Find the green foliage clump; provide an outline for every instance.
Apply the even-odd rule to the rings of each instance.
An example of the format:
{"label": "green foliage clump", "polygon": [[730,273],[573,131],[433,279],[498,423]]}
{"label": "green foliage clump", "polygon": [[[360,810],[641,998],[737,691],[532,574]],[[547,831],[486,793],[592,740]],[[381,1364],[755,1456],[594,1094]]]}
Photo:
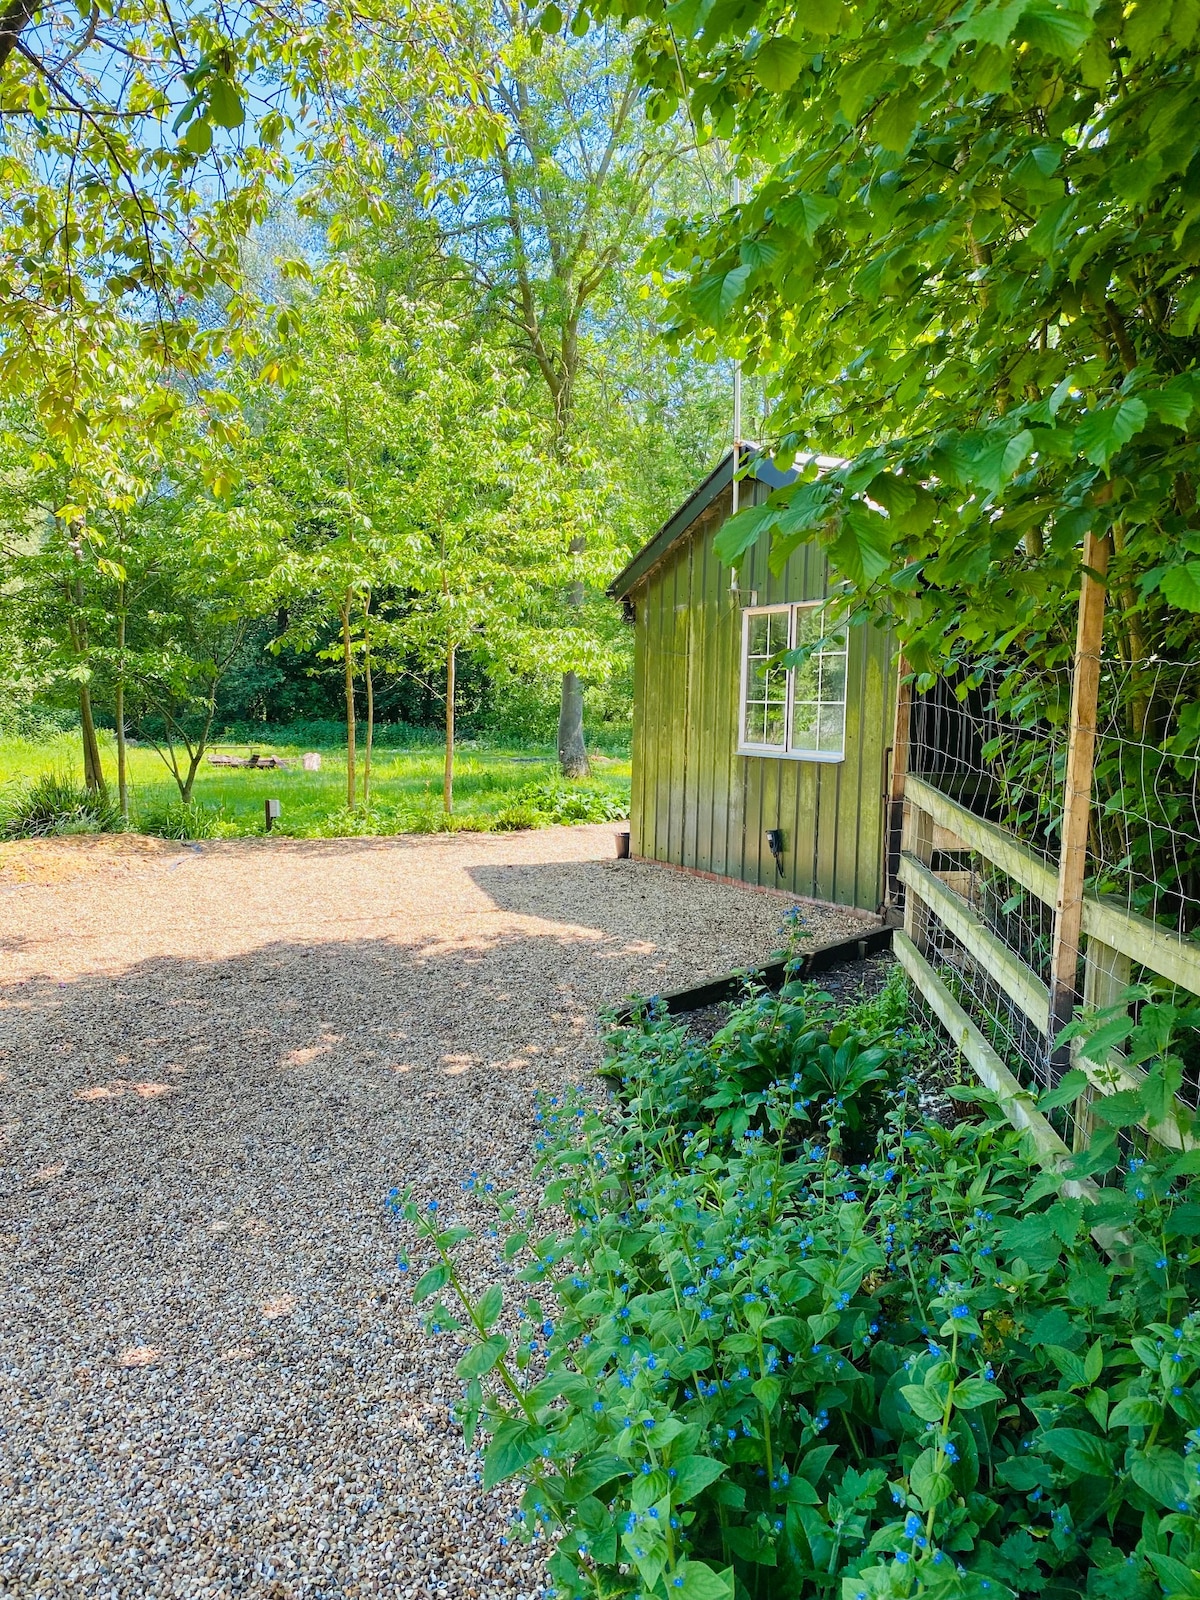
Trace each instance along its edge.
{"label": "green foliage clump", "polygon": [[1200,1568],[1200,1263],[1197,1155],[1121,1156],[1113,1133],[1095,1142],[1080,1171],[1109,1175],[1098,1201],[1031,1164],[1016,1133],[984,1091],[953,1091],[972,1110],[950,1127],[922,1113],[931,1042],[905,1019],[900,989],[842,1016],[812,989],[793,984],[780,996],[752,995],[708,1045],[651,1005],[609,1040],[623,1095],[611,1106],[579,1092],[541,1102],[537,1146],[545,1229],[473,1178],[465,1186],[499,1206],[507,1281],[472,1295],[454,1263],[467,1230],[393,1192],[431,1262],[414,1296],[434,1303],[430,1326],[461,1337],[467,1441],[484,1435],[484,1491],[510,1478],[525,1483],[520,1530],[552,1540],[549,1568],[558,1595],[698,1600],[1000,1600],[1017,1595],[1123,1600],[1195,1596]]}
{"label": "green foliage clump", "polygon": [[87,788],[65,774],[45,773],[20,790],[4,809],[3,833],[10,838],[29,838],[46,836],[120,831],[122,822],[118,805],[104,794]]}
{"label": "green foliage clump", "polygon": [[497,815],[494,826],[498,830],[534,828],[558,824],[593,823],[620,819],[628,816],[628,801],[619,799],[602,789],[585,783],[570,783],[550,776],[528,784],[518,791]]}
{"label": "green foliage clump", "polygon": [[158,806],[139,815],[138,828],[142,833],[179,841],[207,839],[219,836],[223,830],[223,818],[220,810],[205,806],[195,801],[187,802],[173,801]]}

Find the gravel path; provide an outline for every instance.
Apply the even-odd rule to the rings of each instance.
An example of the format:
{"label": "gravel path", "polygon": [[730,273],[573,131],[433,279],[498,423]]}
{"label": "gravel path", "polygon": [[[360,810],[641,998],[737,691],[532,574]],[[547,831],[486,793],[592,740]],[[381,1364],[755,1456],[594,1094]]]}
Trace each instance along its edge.
{"label": "gravel path", "polygon": [[[765,959],[778,942],[781,899],[612,858],[611,826],[508,835],[325,841],[243,841],[192,846],[85,839],[0,848],[0,1505],[0,1594],[179,1600],[325,1600],[434,1595],[501,1600],[538,1592],[538,1562],[510,1544],[504,1495],[483,1496],[449,1411],[458,1396],[452,1351],[422,1334],[394,1263],[399,1238],[382,1200],[393,1182],[452,1198],[471,1167],[526,1179],[533,1089],[576,1081],[597,1063],[596,1007]],[[805,908],[819,940],[862,924]]]}

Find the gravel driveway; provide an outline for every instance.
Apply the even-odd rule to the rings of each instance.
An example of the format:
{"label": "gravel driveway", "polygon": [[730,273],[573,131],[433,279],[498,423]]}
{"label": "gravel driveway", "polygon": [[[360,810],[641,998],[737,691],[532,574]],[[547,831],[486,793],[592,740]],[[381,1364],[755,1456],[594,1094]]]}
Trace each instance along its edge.
{"label": "gravel driveway", "polygon": [[[612,827],[574,827],[525,834],[326,841],[238,841],[183,848],[149,841],[74,840],[0,849],[0,1449],[0,1594],[190,1599],[325,1600],[372,1596],[516,1597],[539,1591],[538,1561],[506,1537],[510,1502],[482,1492],[449,1412],[458,1395],[452,1351],[421,1333],[394,1263],[399,1237],[382,1201],[393,1182],[453,1199],[470,1168],[525,1178],[533,1089],[575,1082],[599,1061],[595,1009],[630,992],[664,990],[767,956],[778,942],[781,899],[613,857]],[[817,936],[832,937],[862,924],[812,911]]]}

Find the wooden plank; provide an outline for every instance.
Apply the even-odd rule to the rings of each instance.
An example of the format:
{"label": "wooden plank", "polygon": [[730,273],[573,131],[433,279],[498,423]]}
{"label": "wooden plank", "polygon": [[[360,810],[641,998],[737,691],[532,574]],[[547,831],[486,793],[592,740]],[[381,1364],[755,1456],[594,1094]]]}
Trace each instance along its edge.
{"label": "wooden plank", "polygon": [[1049,990],[1042,980],[988,928],[966,902],[956,894],[927,866],[910,853],[901,854],[898,876],[911,895],[920,899],[944,924],[1042,1033],[1046,1031],[1049,1013]]}
{"label": "wooden plank", "polygon": [[966,848],[976,850],[1013,879],[1048,904],[1053,904],[1057,890],[1057,879],[1054,869],[1031,849],[999,826],[975,815],[922,780],[910,774],[906,782],[905,796],[930,815],[934,823],[959,839]]}
{"label": "wooden plank", "polygon": [[886,894],[889,905],[897,906],[899,902],[899,864],[902,842],[904,795],[908,768],[911,721],[912,688],[906,659],[901,651],[896,662],[896,691],[887,822]]}
{"label": "wooden plank", "polygon": [[[1014,1127],[1029,1136],[1037,1162],[1051,1172],[1060,1172],[1072,1159],[1071,1152],[1037,1108],[1032,1096],[1024,1090],[904,932],[896,929],[892,946],[900,963],[984,1085],[994,1093],[1001,1108]],[[1097,1203],[1103,1194],[1092,1179],[1064,1179],[1060,1192],[1066,1197]],[[1127,1251],[1130,1241],[1116,1229],[1092,1228],[1092,1238],[1111,1256]]]}
{"label": "wooden plank", "polygon": [[1172,930],[1164,928],[1122,907],[1093,894],[1085,896],[1082,914],[1082,926],[1085,934],[1111,946],[1138,963],[1194,994],[1200,995],[1200,945],[1184,939]]}
{"label": "wooden plank", "polygon": [[905,932],[896,929],[892,945],[898,960],[942,1024],[958,1049],[987,1088],[995,1094],[1002,1110],[1015,1127],[1029,1134],[1039,1163],[1055,1171],[1070,1162],[1071,1152],[1043,1115],[1037,1111],[1034,1097],[1023,1088],[953,996]]}
{"label": "wooden plank", "polygon": [[1086,871],[1106,586],[1110,544],[1107,534],[1099,538],[1090,530],[1085,533],[1072,687],[1069,737],[1064,782],[1063,810],[1051,964],[1048,1056],[1053,1054],[1055,1038],[1072,1017],[1078,999],[1077,982]]}
{"label": "wooden plank", "polygon": [[[1170,981],[1200,996],[1200,946],[1093,892],[1086,893],[1082,906],[1082,929],[1085,934],[1111,946]],[[964,846],[977,851],[1047,904],[1053,905],[1057,894],[1057,877],[1053,869],[1031,849],[1002,828],[973,814],[917,777],[908,776],[905,794],[933,817],[934,822]]]}

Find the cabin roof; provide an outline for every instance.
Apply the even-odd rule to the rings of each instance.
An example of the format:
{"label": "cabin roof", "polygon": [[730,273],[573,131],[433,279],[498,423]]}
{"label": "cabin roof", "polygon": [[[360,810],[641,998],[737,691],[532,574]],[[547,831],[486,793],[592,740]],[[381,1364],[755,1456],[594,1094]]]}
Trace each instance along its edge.
{"label": "cabin roof", "polygon": [[[607,592],[613,599],[624,600],[679,542],[686,538],[694,524],[713,502],[732,482],[734,470],[734,453],[731,449],[685,501],[666,521],[609,585]],[[797,470],[779,471],[756,444],[745,441],[739,446],[743,469],[743,481],[750,478],[762,483],[772,490],[790,485],[797,480]],[[843,462],[831,457],[818,456],[798,458],[804,463],[814,458],[820,467],[841,466]]]}

